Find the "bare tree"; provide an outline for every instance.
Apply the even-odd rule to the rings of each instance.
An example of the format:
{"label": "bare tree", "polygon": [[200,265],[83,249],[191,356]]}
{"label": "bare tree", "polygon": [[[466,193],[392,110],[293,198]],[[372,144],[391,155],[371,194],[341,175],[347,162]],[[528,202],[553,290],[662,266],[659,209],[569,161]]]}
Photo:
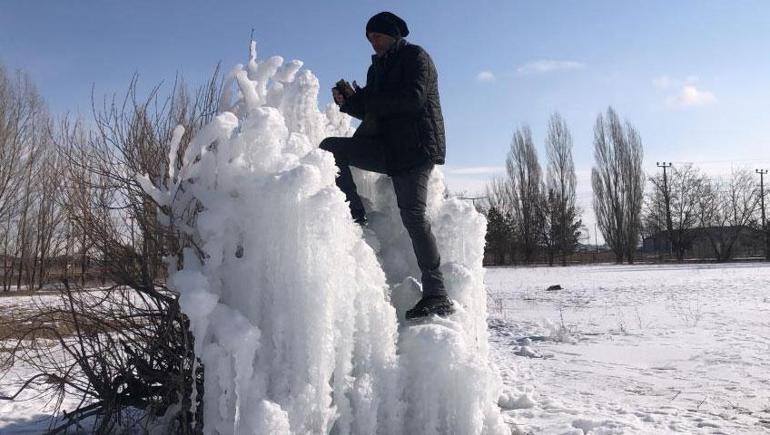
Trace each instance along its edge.
{"label": "bare tree", "polygon": [[486,251],[495,264],[506,264],[517,261],[517,231],[515,223],[513,207],[514,192],[508,178],[497,177],[491,180],[486,187],[486,203],[483,208],[488,222],[486,240]]}
{"label": "bare tree", "polygon": [[595,165],[592,169],[592,185],[594,194],[593,203],[598,225],[608,245],[615,254],[617,263],[622,263],[624,258],[632,264],[641,231],[641,207],[643,199],[644,175],[641,167],[643,156],[642,145],[640,136],[633,126],[627,121],[624,126],[611,106],[607,111],[606,120],[602,114],[598,115],[594,130],[594,149]]}
{"label": "bare tree", "polygon": [[624,210],[626,214],[625,221],[626,225],[625,232],[625,256],[629,264],[633,263],[641,234],[642,229],[641,212],[644,196],[645,173],[642,169],[643,153],[641,138],[638,132],[629,122],[625,123],[626,142],[621,159],[625,183],[623,199],[625,205]]}
{"label": "bare tree", "polygon": [[486,186],[486,208],[496,208],[501,214],[513,213],[513,190],[508,178],[494,177]]}
{"label": "bare tree", "polygon": [[547,189],[543,184],[543,193],[538,204],[538,210],[540,225],[540,244],[546,260],[551,267],[559,251],[560,245],[562,235],[558,225],[559,213],[560,209],[554,189]]}
{"label": "bare tree", "polygon": [[[554,242],[555,252],[560,255],[562,265],[566,265],[566,257],[574,251],[577,245],[579,234],[579,229],[582,224],[579,218],[580,211],[576,205],[576,177],[572,149],[573,141],[566,122],[558,113],[554,113],[551,117],[548,124],[548,134],[546,140],[546,150],[548,158],[546,185],[548,194],[544,195],[549,216],[550,237]],[[550,258],[550,264],[554,260]]]}
{"label": "bare tree", "polygon": [[517,232],[524,261],[528,263],[532,261],[536,252],[540,238],[542,227],[542,216],[539,209],[542,199],[542,174],[530,128],[526,125],[515,131],[506,162],[508,181],[512,194],[512,206],[518,231]]}
{"label": "bare tree", "polygon": [[651,236],[665,234],[672,251],[680,263],[684,258],[685,252],[691,248],[696,236],[695,228],[699,225],[698,205],[708,178],[690,164],[680,166],[672,166],[670,175],[664,183],[663,175],[658,175],[649,179],[653,189],[648,195],[644,223],[647,233]]}
{"label": "bare tree", "polygon": [[[189,412],[197,407],[191,401],[192,388],[202,394],[202,372],[193,372],[192,336],[186,319],[180,312],[174,295],[164,290],[152,295],[122,286],[114,286],[99,292],[76,291],[67,287],[56,302],[48,302],[28,310],[10,312],[0,321],[1,339],[8,344],[5,355],[0,356],[0,366],[16,361],[25,364],[34,373],[21,383],[13,394],[0,396],[0,400],[15,400],[26,388],[35,387],[37,392],[49,396],[56,406],[60,408],[65,394],[81,399],[77,409],[62,410],[62,418],[55,421],[49,433],[69,433],[69,427],[81,427],[79,421],[95,416],[95,424],[87,433],[133,433],[142,428],[144,433],[154,417],[167,415],[169,433],[199,433],[200,428],[189,427]],[[141,409],[145,413],[132,416],[125,411],[130,408]]]}
{"label": "bare tree", "polygon": [[760,200],[758,211],[759,215],[757,219],[757,223],[755,227],[762,232],[764,240],[765,260],[770,262],[770,228],[767,223],[766,214],[766,208],[765,204],[767,196],[767,190],[764,186],[764,175],[767,175],[768,171],[767,169],[755,169],[755,173],[760,174],[760,192],[759,190]]}
{"label": "bare tree", "polygon": [[717,261],[721,262],[728,261],[732,258],[736,241],[747,228],[755,224],[755,215],[760,199],[757,189],[750,171],[746,168],[733,170],[728,180],[706,180],[699,196],[698,207],[700,224],[704,229]]}
{"label": "bare tree", "polygon": [[0,64],[0,219],[4,220],[16,211],[18,200],[18,189],[24,179],[20,174],[25,165],[26,158],[30,155],[26,147],[30,145],[35,122],[41,109],[40,100],[36,90],[26,74],[19,72],[13,77],[9,77],[4,67]]}
{"label": "bare tree", "polygon": [[3,290],[8,291],[13,283],[20,288],[26,273],[26,281],[34,280],[35,236],[35,224],[40,190],[38,181],[41,174],[41,159],[47,138],[48,116],[45,106],[34,85],[26,74],[19,72],[12,77],[8,76],[4,69],[0,64],[0,226],[2,245],[3,267]]}

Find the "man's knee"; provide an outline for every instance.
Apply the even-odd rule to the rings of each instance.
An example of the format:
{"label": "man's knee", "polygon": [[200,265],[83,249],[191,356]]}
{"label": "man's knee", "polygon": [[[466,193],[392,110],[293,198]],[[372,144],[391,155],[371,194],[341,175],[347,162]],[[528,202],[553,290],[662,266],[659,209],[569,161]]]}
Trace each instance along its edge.
{"label": "man's knee", "polygon": [[420,230],[430,226],[424,209],[412,208],[401,208],[400,212],[403,224],[409,232],[416,230]]}
{"label": "man's knee", "polygon": [[336,138],[332,137],[328,137],[324,139],[323,139],[319,146],[319,148],[326,151],[333,152],[334,148],[335,140]]}

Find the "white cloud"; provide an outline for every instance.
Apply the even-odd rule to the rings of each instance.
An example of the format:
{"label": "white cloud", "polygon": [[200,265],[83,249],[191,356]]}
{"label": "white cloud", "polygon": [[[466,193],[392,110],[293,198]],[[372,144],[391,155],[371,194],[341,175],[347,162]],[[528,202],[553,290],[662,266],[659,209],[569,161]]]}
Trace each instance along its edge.
{"label": "white cloud", "polygon": [[655,88],[660,90],[664,90],[672,88],[681,86],[694,85],[700,81],[700,77],[696,75],[690,75],[682,80],[673,78],[667,75],[663,75],[653,79],[652,83]]}
{"label": "white cloud", "polygon": [[679,79],[673,78],[667,75],[663,75],[652,80],[652,85],[657,89],[661,91],[673,91],[679,88],[679,92],[675,95],[671,95],[665,100],[666,104],[669,108],[678,109],[700,106],[711,104],[718,101],[713,93],[705,90],[700,89],[695,85],[700,81],[700,77],[696,75],[690,75],[683,79]]}
{"label": "white cloud", "polygon": [[486,83],[488,83],[495,82],[496,78],[494,74],[490,71],[482,71],[477,74],[476,80],[479,82]]}
{"label": "white cloud", "polygon": [[717,100],[714,94],[708,91],[700,90],[693,85],[684,85],[679,94],[672,96],[667,99],[667,106],[674,108],[682,108],[700,106],[711,104]]}
{"label": "white cloud", "polygon": [[538,60],[536,61],[532,61],[517,68],[517,72],[520,74],[538,74],[556,71],[571,70],[581,69],[585,67],[583,63],[572,61],[546,60]]}

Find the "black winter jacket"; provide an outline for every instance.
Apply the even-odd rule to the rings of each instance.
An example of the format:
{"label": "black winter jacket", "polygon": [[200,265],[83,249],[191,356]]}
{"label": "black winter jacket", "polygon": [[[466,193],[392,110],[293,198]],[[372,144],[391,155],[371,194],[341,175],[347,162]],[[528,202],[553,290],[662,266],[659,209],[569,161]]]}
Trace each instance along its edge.
{"label": "black winter jacket", "polygon": [[437,165],[445,162],[445,131],[438,90],[437,71],[428,53],[419,46],[400,39],[383,57],[372,56],[372,64],[368,69],[366,86],[347,99],[340,110],[362,120],[356,135],[372,135],[384,142],[389,175],[397,174],[430,161]]}

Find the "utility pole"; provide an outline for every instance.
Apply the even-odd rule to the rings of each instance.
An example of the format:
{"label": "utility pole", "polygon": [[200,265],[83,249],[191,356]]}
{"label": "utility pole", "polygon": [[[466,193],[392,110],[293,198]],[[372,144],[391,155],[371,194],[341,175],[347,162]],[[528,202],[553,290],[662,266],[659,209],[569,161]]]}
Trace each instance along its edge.
{"label": "utility pole", "polygon": [[768,229],[766,224],[766,220],[764,199],[764,195],[763,176],[768,173],[768,169],[755,169],[755,172],[760,175],[760,191],[761,207],[762,227],[764,235],[765,241],[765,253],[766,261],[770,261],[770,234],[768,234]]}
{"label": "utility pole", "polygon": [[670,244],[670,255],[675,248],[674,244],[678,254],[678,243],[676,243],[674,239],[673,228],[670,210],[670,194],[667,183],[667,174],[666,169],[672,166],[672,162],[656,162],[656,166],[663,169],[663,192],[666,211],[666,227]]}

